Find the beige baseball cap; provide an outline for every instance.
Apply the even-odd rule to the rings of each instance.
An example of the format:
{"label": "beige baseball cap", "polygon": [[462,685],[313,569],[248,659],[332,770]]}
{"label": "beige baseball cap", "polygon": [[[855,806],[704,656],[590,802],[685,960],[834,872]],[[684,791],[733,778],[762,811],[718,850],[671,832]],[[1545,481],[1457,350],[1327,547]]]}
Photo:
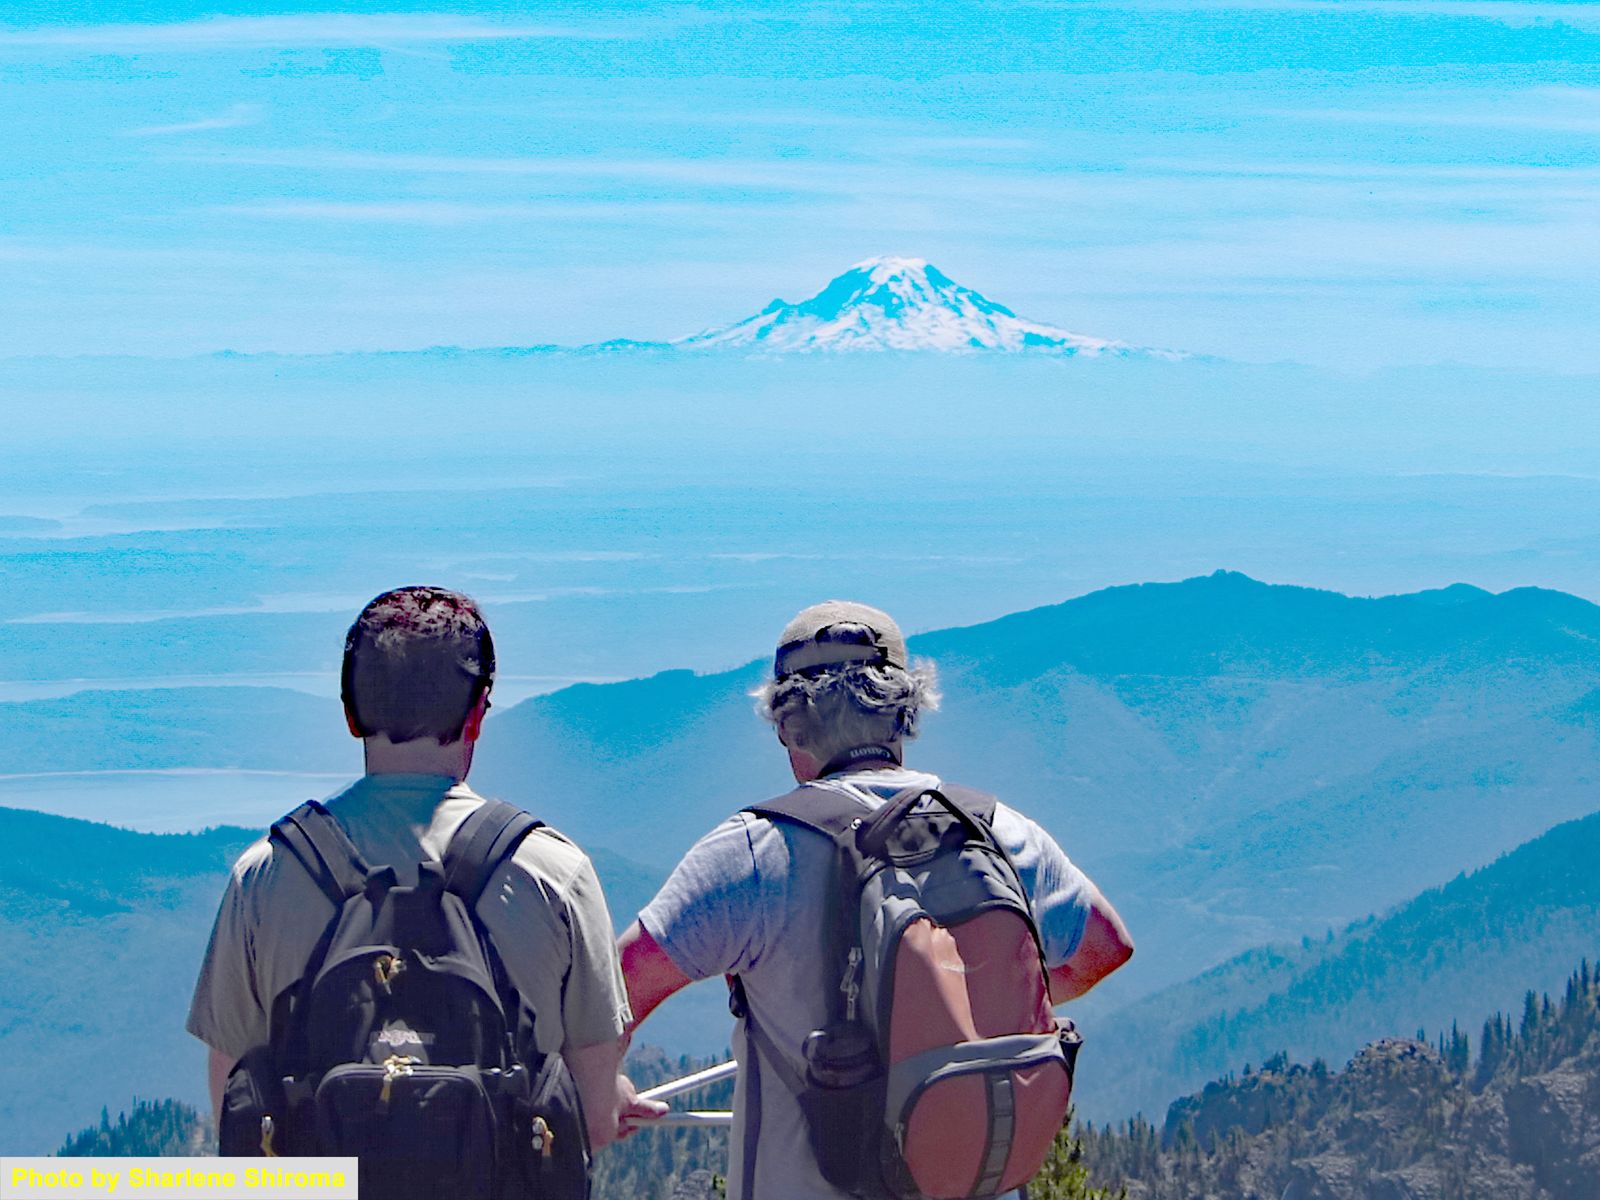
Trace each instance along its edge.
{"label": "beige baseball cap", "polygon": [[805,608],[791,620],[781,634],[774,660],[774,678],[780,678],[832,666],[853,663],[888,665],[905,669],[908,661],[905,639],[896,622],[883,611],[858,602],[830,600]]}

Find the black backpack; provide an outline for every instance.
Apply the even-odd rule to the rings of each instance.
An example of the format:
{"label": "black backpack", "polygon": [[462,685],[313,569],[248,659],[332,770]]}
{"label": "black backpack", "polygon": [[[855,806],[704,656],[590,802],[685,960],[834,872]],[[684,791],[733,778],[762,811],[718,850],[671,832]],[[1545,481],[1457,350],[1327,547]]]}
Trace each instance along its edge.
{"label": "black backpack", "polygon": [[[819,977],[829,997],[829,1018],[801,1047],[806,1066],[798,1073],[752,1014],[739,984],[732,999],[754,1051],[749,1069],[771,1069],[800,1104],[819,1171],[834,1189],[867,1200],[994,1197],[1022,1186],[1039,1170],[1066,1119],[1080,1038],[1072,1023],[1051,1013],[1045,959],[1026,890],[1010,857],[993,833],[995,798],[965,788],[943,784],[902,789],[874,812],[827,788],[805,787],[746,811],[818,833],[834,844],[831,913],[818,913],[830,933]],[[745,1131],[746,1196],[753,1190],[756,1115]]]}
{"label": "black backpack", "polygon": [[454,833],[443,862],[421,862],[416,886],[399,886],[392,866],[369,867],[328,810],[311,800],[271,827],[274,850],[296,858],[336,908],[300,979],[274,1000],[269,1043],[249,1052],[229,1075],[220,1119],[219,1152],[226,1156],[358,1156],[361,1194],[371,1199],[450,1196],[459,1200],[584,1200],[588,1195],[588,1141],[576,1087],[559,1054],[538,1055],[532,1035],[535,1017],[510,983],[475,914],[479,897],[501,866],[540,822],[504,801],[486,801]]}

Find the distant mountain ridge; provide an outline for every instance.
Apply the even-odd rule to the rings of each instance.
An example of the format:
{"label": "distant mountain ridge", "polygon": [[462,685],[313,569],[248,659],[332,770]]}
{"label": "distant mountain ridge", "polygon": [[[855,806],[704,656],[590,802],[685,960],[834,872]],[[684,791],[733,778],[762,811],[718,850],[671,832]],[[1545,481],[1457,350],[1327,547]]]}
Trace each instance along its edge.
{"label": "distant mountain ridge", "polygon": [[4,962],[5,984],[0,990],[0,1154],[49,1154],[84,1117],[106,1105],[125,1105],[135,1096],[173,1096],[204,1104],[204,1050],[182,1028],[198,965],[230,862],[255,835],[240,829],[219,829],[200,834],[152,835],[20,810],[0,808],[0,962]]}
{"label": "distant mountain ridge", "polygon": [[157,689],[87,690],[52,699],[0,702],[0,775],[111,770],[144,770],[201,767],[216,769],[272,769],[336,772],[352,768],[356,746],[349,738],[337,702],[278,687],[188,687]]}
{"label": "distant mountain ridge", "polygon": [[[1141,953],[1090,1005],[1112,1004],[1187,978],[1253,946],[1344,926],[1435,886],[1593,808],[1600,772],[1594,699],[1600,688],[1600,607],[1564,594],[1525,589],[1494,595],[1470,587],[1366,600],[1222,573],[1175,583],[1120,587],[980,625],[912,637],[912,651],[938,662],[946,700],[908,751],[908,761],[994,792],[1044,825],[1125,910]],[[678,671],[625,683],[578,686],[528,701],[495,718],[473,777],[505,795],[547,795],[546,815],[584,844],[605,844],[666,869],[697,836],[740,807],[791,787],[784,758],[747,697],[766,669],[762,662],[711,676]]]}

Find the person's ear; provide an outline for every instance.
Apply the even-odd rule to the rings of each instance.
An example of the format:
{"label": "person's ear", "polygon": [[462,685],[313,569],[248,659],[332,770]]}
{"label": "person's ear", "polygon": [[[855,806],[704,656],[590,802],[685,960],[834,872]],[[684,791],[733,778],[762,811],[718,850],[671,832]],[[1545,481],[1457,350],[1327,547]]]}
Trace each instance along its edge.
{"label": "person's ear", "polygon": [[489,706],[488,692],[484,691],[479,696],[468,715],[463,725],[461,737],[465,742],[474,743],[480,736],[484,719]]}
{"label": "person's ear", "polygon": [[344,712],[350,734],[357,739],[364,739],[365,735],[362,730],[351,706],[347,702],[344,706]]}
{"label": "person's ear", "polygon": [[794,747],[786,746],[792,773],[797,783],[805,783],[819,778],[821,773],[821,764],[810,753]]}

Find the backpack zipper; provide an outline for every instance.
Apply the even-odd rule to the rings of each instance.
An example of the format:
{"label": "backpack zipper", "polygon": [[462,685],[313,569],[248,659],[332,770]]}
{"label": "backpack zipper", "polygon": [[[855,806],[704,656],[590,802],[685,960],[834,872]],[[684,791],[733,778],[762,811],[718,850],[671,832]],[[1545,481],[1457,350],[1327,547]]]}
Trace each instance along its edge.
{"label": "backpack zipper", "polygon": [[387,1111],[390,1103],[392,1087],[395,1080],[413,1074],[414,1066],[421,1060],[413,1056],[392,1055],[383,1061],[384,1076],[378,1100],[379,1111]]}
{"label": "backpack zipper", "polygon": [[846,997],[846,1019],[851,1022],[856,1019],[858,999],[860,988],[857,978],[863,957],[862,950],[858,947],[852,947],[849,952],[845,974],[840,989]]}
{"label": "backpack zipper", "polygon": [[395,979],[405,968],[405,961],[396,955],[384,954],[374,960],[374,977],[386,995],[392,995],[392,986]]}

